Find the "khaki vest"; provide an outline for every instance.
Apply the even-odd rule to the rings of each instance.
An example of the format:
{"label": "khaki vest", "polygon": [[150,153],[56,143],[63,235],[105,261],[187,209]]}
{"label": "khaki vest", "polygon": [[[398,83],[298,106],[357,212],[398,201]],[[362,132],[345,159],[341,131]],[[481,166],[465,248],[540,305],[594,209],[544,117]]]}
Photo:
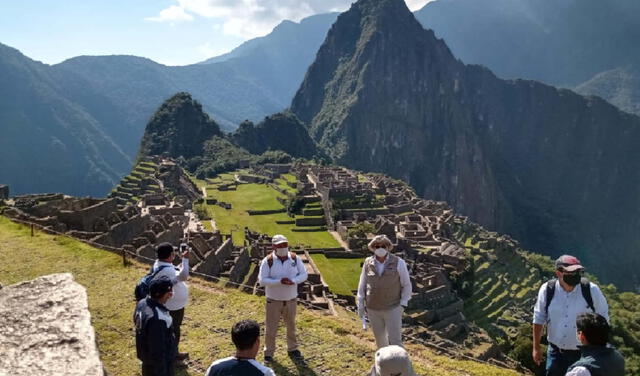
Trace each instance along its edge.
{"label": "khaki vest", "polygon": [[397,270],[398,266],[398,257],[389,253],[387,257],[389,258],[386,263],[382,275],[377,275],[375,264],[375,256],[368,257],[365,261],[366,273],[366,308],[374,310],[385,310],[393,308],[400,304],[401,294],[402,289],[399,274]]}

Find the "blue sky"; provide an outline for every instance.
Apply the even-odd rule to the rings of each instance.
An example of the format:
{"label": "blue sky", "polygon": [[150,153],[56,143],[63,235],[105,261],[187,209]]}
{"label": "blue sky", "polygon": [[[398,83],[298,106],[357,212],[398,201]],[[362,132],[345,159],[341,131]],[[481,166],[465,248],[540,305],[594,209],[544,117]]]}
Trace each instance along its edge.
{"label": "blue sky", "polygon": [[[30,0],[14,1],[2,0],[0,4],[0,42],[18,49],[31,58],[50,64],[54,64],[78,55],[101,55],[122,54],[143,56],[167,65],[182,65],[195,63],[230,50],[246,40],[266,34],[281,21],[285,19],[296,21],[313,14],[346,10],[352,0],[96,0]],[[405,0],[412,10],[419,9],[428,0]]]}

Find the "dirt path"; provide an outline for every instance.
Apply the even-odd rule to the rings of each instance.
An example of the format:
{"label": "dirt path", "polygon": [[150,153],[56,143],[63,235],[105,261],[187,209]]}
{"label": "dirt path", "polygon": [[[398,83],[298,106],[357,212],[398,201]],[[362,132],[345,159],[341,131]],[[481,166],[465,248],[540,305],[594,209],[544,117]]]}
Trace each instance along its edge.
{"label": "dirt path", "polygon": [[350,250],[347,243],[341,238],[338,232],[334,231],[329,231],[329,232],[340,245],[341,246],[347,250]]}

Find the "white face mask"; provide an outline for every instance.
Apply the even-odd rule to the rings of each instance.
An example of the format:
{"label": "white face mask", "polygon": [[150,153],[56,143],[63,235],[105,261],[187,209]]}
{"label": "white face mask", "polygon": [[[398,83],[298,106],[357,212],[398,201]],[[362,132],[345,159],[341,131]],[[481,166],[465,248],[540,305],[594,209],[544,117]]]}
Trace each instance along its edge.
{"label": "white face mask", "polygon": [[374,250],[374,254],[379,257],[385,257],[387,254],[387,250],[384,248],[377,248]]}
{"label": "white face mask", "polygon": [[285,257],[288,255],[288,251],[289,251],[288,247],[284,247],[286,248],[277,248],[276,251],[276,255],[279,257]]}

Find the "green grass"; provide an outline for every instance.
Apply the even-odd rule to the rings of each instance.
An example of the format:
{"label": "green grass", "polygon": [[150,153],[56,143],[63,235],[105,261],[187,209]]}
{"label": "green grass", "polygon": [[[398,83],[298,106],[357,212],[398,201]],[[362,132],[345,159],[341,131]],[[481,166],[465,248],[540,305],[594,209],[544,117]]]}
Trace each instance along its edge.
{"label": "green grass", "polygon": [[279,209],[283,207],[276,199],[284,196],[267,185],[261,184],[243,184],[238,186],[237,191],[220,191],[207,189],[207,196],[232,204],[232,210],[227,210],[216,205],[208,205],[207,209],[210,215],[216,222],[218,229],[224,233],[233,232],[233,244],[242,245],[244,241],[244,226],[248,227],[252,230],[271,235],[280,233],[286,236],[292,245],[302,245],[314,248],[325,248],[340,247],[335,239],[326,231],[310,232],[296,232],[290,231],[296,226],[289,224],[277,224],[276,221],[293,220],[285,213],[281,213],[266,215],[249,215],[246,210],[264,210]]}
{"label": "green grass", "polygon": [[362,268],[360,265],[364,259],[350,259],[328,258],[322,254],[312,254],[311,256],[316,265],[320,270],[321,274],[333,293],[345,295],[352,295],[352,291],[357,289]]}
{"label": "green grass", "polygon": [[[134,336],[131,317],[134,307],[132,291],[137,281],[147,271],[147,266],[136,263],[124,268],[120,256],[88,246],[78,241],[64,237],[47,235],[38,231],[32,238],[27,227],[15,224],[4,218],[0,218],[0,256],[12,261],[0,264],[0,283],[8,285],[47,274],[65,272],[72,273],[76,281],[87,289],[90,310],[102,362],[109,375],[124,376],[139,375],[139,364],[135,356]],[[307,360],[306,366],[296,366],[287,358],[283,329],[279,332],[274,370],[279,376],[308,375],[362,375],[368,371],[373,361],[374,347],[372,331],[363,332],[355,315],[338,308],[338,315],[330,317],[299,307],[297,321],[301,349]],[[213,360],[233,354],[229,331],[234,322],[247,318],[255,319],[262,324],[264,320],[264,298],[245,294],[191,277],[190,282],[190,301],[185,313],[181,350],[190,352],[189,370],[177,372],[177,376],[202,375]],[[517,375],[513,372],[470,361],[462,361],[434,353],[421,345],[406,344],[418,374],[493,376]]]}

